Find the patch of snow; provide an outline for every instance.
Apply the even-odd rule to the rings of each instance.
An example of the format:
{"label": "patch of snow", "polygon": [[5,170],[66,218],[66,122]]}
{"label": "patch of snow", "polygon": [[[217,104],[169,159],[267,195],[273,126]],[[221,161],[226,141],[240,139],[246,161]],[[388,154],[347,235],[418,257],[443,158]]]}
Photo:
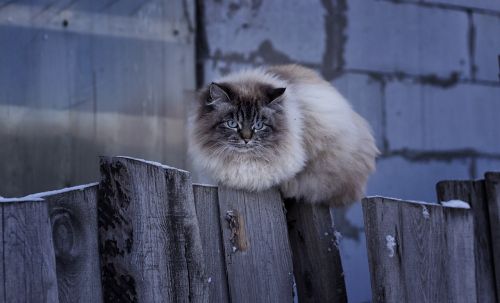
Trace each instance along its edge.
{"label": "patch of snow", "polygon": [[444,207],[457,208],[470,209],[470,205],[468,203],[461,200],[450,200],[448,201],[441,201],[440,204]]}
{"label": "patch of snow", "polygon": [[401,202],[405,202],[421,204],[426,205],[436,205],[436,203],[432,203],[423,201],[413,200],[407,200],[398,198],[383,196],[375,195],[373,196],[368,196],[365,198],[379,198],[391,200]]}
{"label": "patch of snow", "polygon": [[217,185],[209,184],[197,183],[193,183],[193,186],[209,187],[217,187]]}
{"label": "patch of snow", "polygon": [[37,193],[28,195],[23,197],[5,198],[4,198],[0,196],[0,202],[16,202],[39,201],[44,201],[44,197],[55,195],[72,191],[76,191],[79,190],[81,191],[93,186],[100,184],[96,182],[94,183],[86,184],[72,187],[64,188],[59,190],[55,190]]}
{"label": "patch of snow", "polygon": [[390,235],[387,235],[386,238],[386,246],[389,252],[389,257],[394,257],[394,253],[395,253],[394,249],[396,245],[396,242],[394,237]]}
{"label": "patch of snow", "polygon": [[189,172],[184,170],[169,166],[158,162],[137,158],[126,156],[118,156],[115,158],[121,158],[126,159],[143,162],[149,164],[156,166],[158,166],[165,169],[173,169],[182,172],[189,173]]}
{"label": "patch of snow", "polygon": [[95,186],[99,184],[98,182],[94,182],[96,183],[92,183],[65,188],[59,190],[55,190],[37,193],[26,196],[26,198],[43,198],[43,197],[55,195],[72,191],[78,191],[76,190],[82,191],[90,187]]}
{"label": "patch of snow", "polygon": [[425,219],[429,219],[430,218],[430,214],[426,206],[424,205],[422,205],[422,214]]}
{"label": "patch of snow", "polygon": [[342,234],[340,232],[336,231],[334,231],[335,242],[335,246],[338,248],[340,247],[340,243],[342,239]]}
{"label": "patch of snow", "polygon": [[12,198],[0,198],[0,203],[16,202],[20,202],[37,201],[42,201],[45,199],[39,198],[31,198],[28,196],[24,197]]}
{"label": "patch of snow", "polygon": [[292,290],[293,296],[293,303],[297,303],[299,302],[298,299],[298,295],[296,281],[294,276],[292,276],[293,278]]}

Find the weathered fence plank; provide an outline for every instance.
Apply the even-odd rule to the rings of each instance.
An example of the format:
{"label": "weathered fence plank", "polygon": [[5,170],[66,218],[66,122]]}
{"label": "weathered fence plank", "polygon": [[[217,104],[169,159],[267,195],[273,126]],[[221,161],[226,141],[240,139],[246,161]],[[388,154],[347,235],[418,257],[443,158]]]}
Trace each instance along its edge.
{"label": "weathered fence plank", "polygon": [[56,267],[52,239],[51,227],[46,203],[36,198],[20,201],[0,202],[1,214],[0,228],[2,239],[0,246],[1,266],[0,278],[1,300],[8,303],[23,302],[44,302],[51,303],[58,302]]}
{"label": "weathered fence plank", "polygon": [[194,184],[193,189],[195,203],[203,249],[205,255],[206,273],[208,277],[209,287],[209,302],[213,302],[222,303],[229,302],[226,268],[224,258],[224,250],[222,242],[222,232],[219,218],[220,218],[218,199],[218,188],[213,186],[198,185]]}
{"label": "weathered fence plank", "polygon": [[292,251],[294,271],[298,294],[299,302],[347,302],[347,298],[344,277],[338,244],[329,208],[322,205],[312,205],[291,200],[286,200],[289,235]]}
{"label": "weathered fence plank", "polygon": [[97,183],[81,186],[56,191],[40,193],[33,196],[42,198],[47,201],[51,223],[56,263],[59,299],[59,303],[88,302],[102,302],[98,245],[97,220]]}
{"label": "weathered fence plank", "polygon": [[457,302],[472,303],[476,302],[473,216],[471,211],[466,209],[443,207],[439,205],[408,202],[378,197],[366,198],[362,201],[371,278],[373,302]]}
{"label": "weathered fence plank", "polygon": [[258,193],[243,192],[223,187],[219,187],[218,193],[219,197],[220,217],[223,233],[223,244],[228,278],[230,298],[231,302],[293,302],[293,277],[292,260],[281,196],[277,190],[270,190]]}
{"label": "weathered fence plank", "polygon": [[495,270],[496,284],[496,288],[497,298],[500,298],[500,172],[489,172],[485,174],[485,177],[489,215],[490,221],[491,233],[493,258],[493,262]]}
{"label": "weathered fence plank", "polygon": [[439,201],[458,200],[462,200],[469,203],[473,212],[474,228],[476,275],[476,286],[477,302],[492,303],[498,302],[496,297],[495,282],[495,276],[493,262],[490,221],[484,180],[478,181],[442,181],[437,183],[436,188]]}
{"label": "weathered fence plank", "polygon": [[204,270],[203,252],[195,209],[191,180],[188,172],[145,161],[121,157],[101,158],[101,167],[102,179],[99,189],[98,218],[103,296],[104,302],[206,302],[208,298],[208,285]]}
{"label": "weathered fence plank", "polygon": [[474,224],[474,216],[470,210],[445,207],[442,208],[444,220],[441,223],[444,230],[445,242],[446,248],[442,257],[445,259],[447,274],[439,283],[444,283],[446,287],[448,302],[475,302],[480,303],[477,291],[477,286],[478,280],[475,274],[476,262],[474,249],[471,249],[471,243],[475,243]]}

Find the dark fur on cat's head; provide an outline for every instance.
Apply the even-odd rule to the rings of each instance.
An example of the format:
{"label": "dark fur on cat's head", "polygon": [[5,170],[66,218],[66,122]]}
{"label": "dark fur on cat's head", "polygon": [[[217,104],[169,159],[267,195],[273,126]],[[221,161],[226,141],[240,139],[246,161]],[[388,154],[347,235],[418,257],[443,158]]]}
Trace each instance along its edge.
{"label": "dark fur on cat's head", "polygon": [[197,126],[195,132],[197,139],[205,149],[210,150],[223,156],[225,152],[242,152],[255,151],[255,156],[259,156],[258,150],[272,149],[281,142],[283,134],[286,130],[286,119],[282,103],[286,101],[284,96],[285,88],[276,88],[267,84],[255,82],[250,83],[213,83],[201,92],[197,117]]}

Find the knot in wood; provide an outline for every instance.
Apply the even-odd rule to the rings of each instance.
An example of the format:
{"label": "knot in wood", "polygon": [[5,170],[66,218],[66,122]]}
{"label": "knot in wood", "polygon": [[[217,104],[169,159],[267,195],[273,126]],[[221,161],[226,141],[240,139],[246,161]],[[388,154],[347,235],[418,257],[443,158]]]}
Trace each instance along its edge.
{"label": "knot in wood", "polygon": [[52,210],[50,217],[52,225],[52,229],[54,248],[55,255],[60,260],[67,260],[69,261],[77,257],[78,253],[78,240],[76,239],[79,229],[76,220],[72,215],[68,209],[59,207]]}

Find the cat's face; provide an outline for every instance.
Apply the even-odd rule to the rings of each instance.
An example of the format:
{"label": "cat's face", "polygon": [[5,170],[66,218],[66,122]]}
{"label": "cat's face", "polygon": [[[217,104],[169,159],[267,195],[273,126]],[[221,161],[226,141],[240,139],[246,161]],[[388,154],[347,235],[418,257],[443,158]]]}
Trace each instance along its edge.
{"label": "cat's face", "polygon": [[200,106],[197,119],[196,135],[199,142],[206,150],[216,153],[231,152],[245,153],[250,152],[258,153],[273,149],[280,141],[286,130],[286,120],[282,104],[284,97],[285,88],[274,88],[266,84],[258,83],[247,83],[243,86],[229,83],[212,83],[201,95]]}

